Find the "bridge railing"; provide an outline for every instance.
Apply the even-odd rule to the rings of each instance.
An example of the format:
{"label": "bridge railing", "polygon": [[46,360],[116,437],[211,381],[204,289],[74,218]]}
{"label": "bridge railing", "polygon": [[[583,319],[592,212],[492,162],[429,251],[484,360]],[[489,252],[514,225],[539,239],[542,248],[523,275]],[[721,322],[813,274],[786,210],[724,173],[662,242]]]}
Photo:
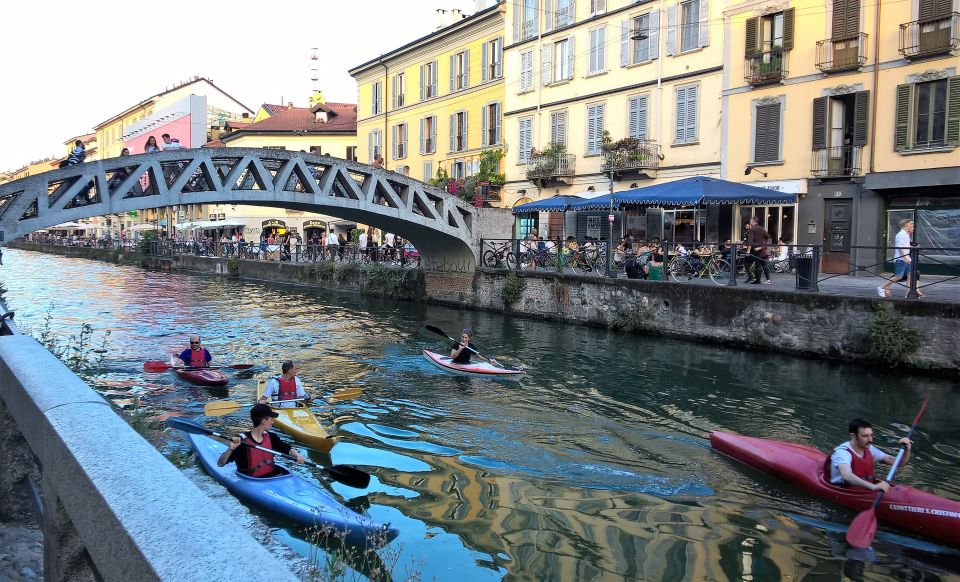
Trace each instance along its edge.
{"label": "bridge railing", "polygon": [[383,246],[373,246],[361,249],[357,243],[333,246],[295,243],[289,245],[229,242],[209,242],[208,241],[152,241],[151,254],[162,256],[189,255],[264,261],[286,261],[296,263],[317,263],[327,261],[338,263],[354,263],[362,266],[377,264],[392,267],[419,269],[421,265],[419,252],[411,245],[407,244],[399,248]]}
{"label": "bridge railing", "polygon": [[13,321],[13,315],[0,300],[0,467],[0,519],[24,518],[32,510],[38,513],[44,539],[44,578],[50,580],[236,580],[252,577],[274,580],[297,580],[284,563],[275,558],[112,410],[109,404],[33,338],[20,333]]}

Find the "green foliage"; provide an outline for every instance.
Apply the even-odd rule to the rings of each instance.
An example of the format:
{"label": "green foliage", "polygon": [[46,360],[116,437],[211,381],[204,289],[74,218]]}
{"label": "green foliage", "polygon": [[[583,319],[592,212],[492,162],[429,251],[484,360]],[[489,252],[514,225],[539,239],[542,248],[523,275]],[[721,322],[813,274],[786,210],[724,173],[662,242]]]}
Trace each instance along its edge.
{"label": "green foliage", "polygon": [[501,160],[506,156],[502,149],[497,148],[495,149],[488,149],[481,152],[479,160],[479,167],[476,176],[476,182],[487,182],[491,185],[499,186],[505,184],[505,174],[499,172]]}
{"label": "green foliage", "polygon": [[437,168],[436,177],[430,179],[428,182],[430,185],[445,189],[449,181],[449,176],[445,168],[444,169],[442,166]]}
{"label": "green foliage", "polygon": [[99,375],[107,349],[107,345],[110,331],[104,331],[99,347],[91,346],[96,340],[91,324],[83,323],[78,334],[71,335],[65,340],[61,339],[52,329],[54,305],[51,304],[45,316],[38,334],[33,330],[25,328],[25,332],[31,335],[49,351],[88,384],[93,384]]}
{"label": "green foliage", "polygon": [[[312,582],[316,581],[331,582],[370,580],[376,581],[399,580],[414,582],[422,579],[420,572],[414,569],[403,572],[398,571],[400,558],[403,552],[403,544],[398,542],[389,545],[385,532],[379,532],[369,537],[363,546],[355,545],[346,541],[345,533],[330,526],[308,529],[306,538],[310,546],[309,562],[303,578]],[[407,568],[417,568],[415,564]]]}
{"label": "green foliage", "polygon": [[227,260],[227,269],[230,276],[237,277],[239,276],[239,260],[235,258],[231,258]]}
{"label": "green foliage", "polygon": [[919,332],[907,326],[902,316],[880,303],[876,303],[874,316],[870,324],[869,337],[872,347],[872,354],[880,360],[890,366],[898,366],[906,363],[908,355],[915,352],[920,347]]}
{"label": "green foliage", "polygon": [[379,264],[373,264],[365,269],[365,280],[361,286],[364,292],[393,298],[411,300],[421,300],[425,293],[425,283],[422,273],[419,269],[391,269]]}
{"label": "green foliage", "polygon": [[560,159],[565,153],[565,144],[561,142],[551,142],[545,149],[541,150],[534,149],[531,153],[531,162],[535,165],[531,168],[528,168],[526,175],[528,180],[535,181],[544,181],[555,175],[560,165]]}
{"label": "green foliage", "polygon": [[359,239],[362,229],[352,229],[349,234],[349,241],[355,244],[359,243]]}
{"label": "green foliage", "polygon": [[160,239],[156,231],[144,231],[142,234],[138,244],[138,252],[143,255],[149,255],[151,250],[151,242]]}
{"label": "green foliage", "polygon": [[505,305],[509,306],[514,304],[521,299],[525,290],[526,280],[517,276],[515,273],[511,273],[506,276],[504,285],[501,291],[501,297]]}
{"label": "green foliage", "polygon": [[628,310],[621,310],[617,315],[616,319],[613,324],[614,328],[622,331],[635,332],[643,330],[647,327],[648,321],[651,318],[650,309],[630,309]]}

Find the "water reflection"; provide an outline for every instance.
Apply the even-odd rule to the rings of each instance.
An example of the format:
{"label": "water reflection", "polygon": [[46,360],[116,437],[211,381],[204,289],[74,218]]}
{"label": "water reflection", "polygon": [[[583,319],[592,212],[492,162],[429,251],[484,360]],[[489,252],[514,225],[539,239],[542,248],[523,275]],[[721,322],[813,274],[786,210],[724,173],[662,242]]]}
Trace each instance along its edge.
{"label": "water reflection", "polygon": [[[257,369],[233,376],[226,394],[243,402],[253,399],[256,374],[275,370],[282,359],[296,359],[308,385],[325,397],[342,388],[362,387],[360,395],[323,404],[323,417],[340,439],[323,462],[357,464],[375,475],[367,492],[323,482],[348,502],[401,530],[397,570],[443,580],[559,580],[624,579],[661,580],[831,578],[950,578],[960,562],[952,552],[882,528],[873,560],[857,560],[835,547],[853,512],[824,503],[710,451],[706,438],[715,429],[800,442],[826,449],[844,440],[847,420],[861,414],[873,420],[878,444],[889,447],[906,431],[923,393],[930,393],[931,403],[916,436],[915,459],[897,478],[951,498],[960,498],[960,404],[956,382],[755,352],[734,350],[469,311],[438,308],[287,286],[166,273],[10,250],[0,274],[19,322],[38,327],[51,302],[55,307],[57,333],[70,335],[84,322],[111,332],[111,351],[98,389],[117,399],[133,387],[150,410],[200,415],[204,404],[224,395],[186,385],[170,374],[143,374],[142,361],[165,356],[165,345],[179,346],[188,332],[199,332],[218,362],[255,362]],[[421,349],[447,349],[446,342],[422,330],[427,321],[447,330],[472,327],[481,353],[524,366],[529,374],[517,384],[449,376],[421,358]],[[268,527],[304,557],[309,554],[305,533],[257,510],[249,528]],[[247,427],[246,410],[209,422],[230,431]],[[234,501],[232,512],[243,516],[247,510]]]}

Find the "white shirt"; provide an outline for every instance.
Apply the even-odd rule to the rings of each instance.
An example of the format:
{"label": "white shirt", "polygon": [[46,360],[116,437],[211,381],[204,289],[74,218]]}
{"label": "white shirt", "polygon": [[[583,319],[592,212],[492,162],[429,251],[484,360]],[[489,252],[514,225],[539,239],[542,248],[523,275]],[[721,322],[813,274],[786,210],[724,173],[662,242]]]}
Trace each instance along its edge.
{"label": "white shirt", "polygon": [[895,238],[895,248],[893,260],[904,260],[903,257],[908,257],[911,244],[910,234],[902,228],[897,234]]}
{"label": "white shirt", "polygon": [[[269,378],[262,396],[270,400],[274,400],[274,395],[279,393],[279,381],[277,376]],[[296,398],[304,398],[306,395],[304,387],[299,377],[295,376],[296,392]],[[297,402],[285,402],[277,404],[275,403],[271,406],[282,408],[291,408],[296,406]]]}
{"label": "white shirt", "polygon": [[327,245],[330,246],[338,246],[338,239],[336,235],[332,232],[330,232],[327,236]]}
{"label": "white shirt", "polygon": [[393,247],[395,242],[395,238],[394,234],[390,233],[386,233],[385,238],[385,244],[390,247]]}
{"label": "white shirt", "polygon": [[[839,465],[844,464],[852,467],[853,456],[851,452],[852,449],[849,440],[834,449],[831,455],[830,467],[831,471],[831,483],[838,484],[843,481],[838,469]],[[886,459],[891,457],[873,445],[870,445],[870,451],[873,456],[874,464],[882,462]]]}
{"label": "white shirt", "polygon": [[168,143],[164,143],[163,148],[165,150],[170,150],[183,149],[183,146],[178,142],[176,141],[172,141]]}
{"label": "white shirt", "polygon": [[367,247],[368,236],[366,233],[362,233],[359,237],[359,248],[363,249]]}

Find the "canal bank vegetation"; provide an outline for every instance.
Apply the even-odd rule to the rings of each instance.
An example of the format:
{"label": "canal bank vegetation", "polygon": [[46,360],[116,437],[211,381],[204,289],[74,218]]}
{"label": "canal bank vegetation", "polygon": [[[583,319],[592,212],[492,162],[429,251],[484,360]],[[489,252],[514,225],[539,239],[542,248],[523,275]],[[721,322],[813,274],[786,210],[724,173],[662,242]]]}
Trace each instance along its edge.
{"label": "canal bank vegetation", "polygon": [[909,356],[917,351],[920,347],[920,339],[919,332],[906,324],[904,318],[882,303],[877,302],[875,306],[874,315],[869,327],[869,337],[872,347],[871,353],[884,364],[893,367],[904,366],[909,360]]}
{"label": "canal bank vegetation", "polygon": [[526,281],[513,273],[509,273],[506,277],[501,291],[501,295],[504,305],[511,306],[517,303],[523,296],[524,291],[526,287]]}
{"label": "canal bank vegetation", "polygon": [[399,542],[390,545],[385,531],[368,538],[365,545],[361,547],[348,543],[344,532],[330,526],[307,528],[306,539],[310,546],[310,553],[304,578],[312,582],[351,582],[365,580],[379,581],[396,580],[416,582],[422,579],[422,573],[417,569],[423,562],[407,565],[407,572],[397,572],[403,551],[403,544]]}

